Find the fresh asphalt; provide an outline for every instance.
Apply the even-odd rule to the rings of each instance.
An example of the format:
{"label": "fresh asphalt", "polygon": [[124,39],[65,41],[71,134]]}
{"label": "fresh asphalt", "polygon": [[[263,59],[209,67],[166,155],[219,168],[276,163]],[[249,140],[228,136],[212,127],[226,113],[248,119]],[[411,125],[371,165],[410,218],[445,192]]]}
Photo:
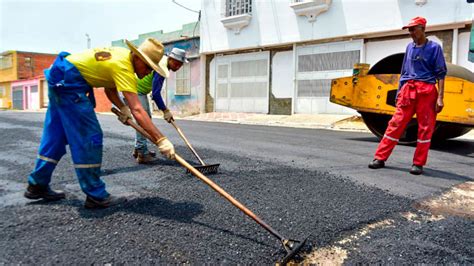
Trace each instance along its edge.
{"label": "fresh asphalt", "polygon": [[[322,130],[255,126],[178,120],[178,124],[205,161],[210,164],[220,163],[220,173],[209,177],[283,235],[298,239],[311,235],[302,255],[336,245],[348,250],[344,263],[457,263],[470,264],[474,262],[473,220],[448,215],[445,219],[412,222],[399,214],[409,212],[421,216],[430,214],[414,209],[413,204],[428,197],[438,195],[457,184],[473,180],[474,142],[467,140],[452,140],[432,148],[424,176],[413,176],[408,173],[415,148],[399,145],[383,170],[371,170],[367,168],[378,143],[371,134]],[[134,133],[132,128],[123,126],[112,115],[98,115],[104,134],[103,177],[111,193],[129,196],[129,201],[121,206],[103,210],[88,210],[83,208],[84,196],[76,180],[69,153],[61,160],[53,176],[52,188],[66,190],[68,199],[54,203],[28,201],[22,197],[28,175],[33,168],[42,131],[44,113],[1,111],[0,119],[0,264],[64,264],[147,263],[174,264],[178,263],[201,264],[272,264],[285,255],[278,240],[195,177],[185,174],[185,170],[176,163],[160,158],[152,165],[137,165],[131,156]],[[159,119],[153,121],[175,145],[178,153],[193,163],[197,162],[171,126]],[[340,241],[357,233],[369,224],[390,220],[390,226],[371,231],[351,241]]]}

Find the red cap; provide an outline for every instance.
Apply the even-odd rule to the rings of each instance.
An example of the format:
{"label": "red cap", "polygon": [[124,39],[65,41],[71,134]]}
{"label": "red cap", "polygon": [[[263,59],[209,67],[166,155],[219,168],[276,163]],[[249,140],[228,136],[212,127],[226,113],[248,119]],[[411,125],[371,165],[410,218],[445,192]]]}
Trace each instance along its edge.
{"label": "red cap", "polygon": [[410,28],[415,26],[420,25],[424,27],[425,27],[427,22],[425,18],[421,17],[416,17],[411,19],[408,25],[402,27],[402,29]]}

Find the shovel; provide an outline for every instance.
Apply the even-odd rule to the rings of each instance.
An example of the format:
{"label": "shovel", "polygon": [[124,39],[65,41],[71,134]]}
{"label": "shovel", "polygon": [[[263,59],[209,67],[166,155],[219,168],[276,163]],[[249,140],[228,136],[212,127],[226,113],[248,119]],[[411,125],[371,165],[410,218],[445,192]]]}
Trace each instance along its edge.
{"label": "shovel", "polygon": [[[194,155],[197,158],[201,164],[201,166],[194,166],[194,168],[204,174],[216,174],[220,165],[221,164],[215,164],[209,165],[205,164],[203,160],[200,157],[187,139],[182,131],[176,124],[172,119],[171,122],[170,122],[177,131]],[[190,173],[189,168],[186,173]]]}
{"label": "shovel", "polygon": [[[280,264],[284,265],[298,253],[305,244],[310,235],[301,241],[287,238],[282,235],[266,223],[259,217],[229,194],[223,189],[199,171],[192,166],[177,154],[175,154],[175,160],[192,174],[201,180],[226,199],[232,204],[257,223],[278,239],[281,243],[286,252],[286,256],[279,261]],[[156,142],[145,130],[130,119],[127,119],[126,123],[154,143]],[[111,111],[120,117],[121,113],[117,108],[113,107]]]}

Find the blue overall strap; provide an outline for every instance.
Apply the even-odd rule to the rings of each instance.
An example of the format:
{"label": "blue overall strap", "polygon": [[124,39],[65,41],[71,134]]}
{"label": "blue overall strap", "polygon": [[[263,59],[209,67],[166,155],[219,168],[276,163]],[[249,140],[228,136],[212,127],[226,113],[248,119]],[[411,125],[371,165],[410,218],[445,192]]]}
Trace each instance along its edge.
{"label": "blue overall strap", "polygon": [[65,52],[61,52],[56,59],[51,68],[44,71],[45,76],[48,81],[49,86],[54,89],[55,89],[58,94],[67,93],[84,92],[88,94],[88,97],[95,109],[96,104],[93,89],[82,76],[78,69],[65,58],[71,53]]}

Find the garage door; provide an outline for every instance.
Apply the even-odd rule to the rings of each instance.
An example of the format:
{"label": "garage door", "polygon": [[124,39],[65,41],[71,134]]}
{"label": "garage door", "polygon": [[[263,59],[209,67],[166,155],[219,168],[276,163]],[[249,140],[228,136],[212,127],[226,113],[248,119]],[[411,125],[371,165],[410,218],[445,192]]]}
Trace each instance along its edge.
{"label": "garage door", "polygon": [[269,103],[269,81],[269,52],[260,52],[258,53],[251,53],[217,57],[214,67],[215,87],[215,111],[220,112],[240,112],[263,113],[268,113]]}
{"label": "garage door", "polygon": [[25,109],[24,105],[23,96],[23,86],[14,86],[16,87],[12,87],[12,99],[13,109],[21,110]]}
{"label": "garage door", "polygon": [[353,64],[360,62],[362,45],[363,45],[362,39],[358,41],[332,43],[297,47],[296,91],[295,106],[295,113],[314,114],[350,114],[355,112],[351,109],[330,103],[329,99],[330,95],[331,80],[337,78],[352,75]]}

